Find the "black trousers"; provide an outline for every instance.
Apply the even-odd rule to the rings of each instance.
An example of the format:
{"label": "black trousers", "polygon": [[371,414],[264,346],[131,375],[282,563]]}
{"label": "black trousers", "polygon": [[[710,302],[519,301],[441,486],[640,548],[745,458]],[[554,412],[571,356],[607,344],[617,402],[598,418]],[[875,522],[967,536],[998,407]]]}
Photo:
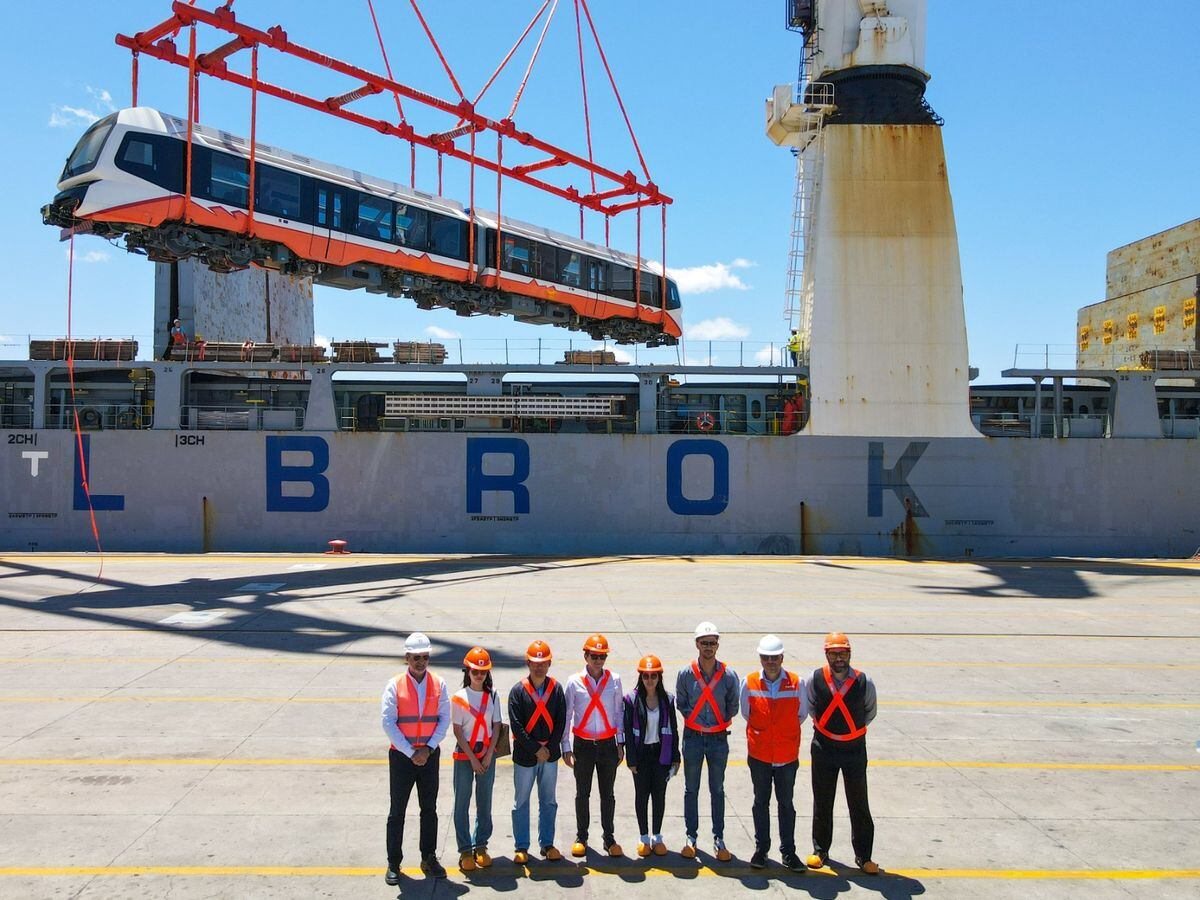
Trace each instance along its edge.
{"label": "black trousers", "polygon": [[[670,770],[670,766],[661,764],[659,760],[661,749],[661,743],[643,745],[637,755],[635,763],[637,770],[633,775],[635,790],[635,810],[641,835],[653,835],[661,833],[665,809],[665,795]],[[648,812],[652,803],[652,812],[653,829],[649,828]]]}
{"label": "black trousers", "polygon": [[615,824],[615,803],[614,786],[619,763],[615,738],[597,742],[576,737],[573,741],[575,760],[574,772],[576,784],[575,807],[577,822],[576,840],[587,844],[590,824],[590,796],[594,775],[599,784],[601,820],[605,845],[614,842]]}
{"label": "black trousers", "polygon": [[748,761],[753,787],[753,816],[756,850],[769,851],[771,844],[771,828],[770,805],[772,789],[776,797],[780,832],[780,850],[784,853],[795,853],[795,827],[796,815],[794,803],[794,788],[799,765],[798,760],[783,766],[777,766],[749,757]]}
{"label": "black trousers", "polygon": [[828,855],[833,835],[833,811],[839,772],[843,778],[851,823],[851,840],[856,859],[864,861],[872,859],[874,826],[868,803],[867,755],[865,746],[849,751],[824,749],[814,744],[812,749],[813,825],[812,832],[814,853]]}
{"label": "black trousers", "polygon": [[420,818],[419,849],[422,857],[436,853],[437,831],[437,815],[436,808],[439,784],[440,749],[434,749],[424,766],[417,766],[407,756],[395,749],[389,749],[390,807],[386,833],[388,865],[392,868],[399,868],[403,856],[402,845],[406,809],[414,786],[417,790]]}

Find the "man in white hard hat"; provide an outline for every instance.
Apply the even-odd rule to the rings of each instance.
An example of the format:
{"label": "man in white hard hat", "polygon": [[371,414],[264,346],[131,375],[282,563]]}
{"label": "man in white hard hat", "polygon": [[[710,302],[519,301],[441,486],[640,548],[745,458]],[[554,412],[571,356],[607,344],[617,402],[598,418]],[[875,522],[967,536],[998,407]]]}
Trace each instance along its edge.
{"label": "man in white hard hat", "polygon": [[388,885],[399,885],[402,857],[402,837],[406,810],[414,785],[417,791],[420,814],[419,845],[422,872],[431,877],[444,877],[446,873],[436,857],[437,823],[436,807],[439,783],[440,745],[450,725],[450,694],[443,679],[428,670],[432,645],[426,634],[414,632],[404,641],[407,671],[390,680],[382,695],[382,727],[391,743],[389,754],[390,808],[387,824],[387,868],[385,879]]}
{"label": "man in white hard hat", "polygon": [[805,865],[796,854],[794,791],[799,764],[801,725],[808,713],[807,685],[804,679],[783,668],[784,644],[777,635],[769,634],[760,639],[757,650],[762,668],[748,675],[741,685],[741,712],[747,723],[748,764],[753,784],[753,817],[756,848],[749,865],[754,868],[765,868],[771,843],[770,802],[773,790],[778,807],[781,859],[785,867],[796,872],[806,871]]}
{"label": "man in white hard hat", "polygon": [[720,635],[715,623],[704,621],[697,625],[694,634],[698,657],[678,673],[676,681],[676,704],[684,723],[682,745],[685,781],[684,812],[686,835],[682,855],[687,858],[696,857],[699,823],[698,794],[704,763],[708,763],[708,776],[715,857],[722,862],[733,859],[723,840],[725,803],[724,780],[729,752],[729,735],[732,722],[739,709],[740,684],[737,674],[717,659]]}

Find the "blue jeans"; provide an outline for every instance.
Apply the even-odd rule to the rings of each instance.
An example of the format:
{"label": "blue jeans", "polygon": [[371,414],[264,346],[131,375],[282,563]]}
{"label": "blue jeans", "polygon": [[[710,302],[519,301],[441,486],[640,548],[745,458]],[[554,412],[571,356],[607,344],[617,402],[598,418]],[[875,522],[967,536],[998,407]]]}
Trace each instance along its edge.
{"label": "blue jeans", "polygon": [[557,809],[556,792],[558,760],[527,767],[514,764],[514,803],[512,813],[512,825],[515,849],[528,851],[530,844],[530,798],[535,781],[538,789],[538,848],[552,846],[554,842]]}
{"label": "blue jeans", "polygon": [[703,765],[708,763],[708,784],[711,802],[712,825],[714,838],[723,839],[725,802],[724,779],[729,753],[728,734],[706,734],[684,729],[682,744],[682,754],[684,769],[684,815],[687,838],[697,840],[699,827],[698,794]]}
{"label": "blue jeans", "polygon": [[[453,768],[454,807],[453,817],[459,853],[468,852],[475,848],[486,846],[492,834],[492,797],[495,774],[495,761],[481,774],[475,774],[468,760],[455,760]],[[476,806],[475,830],[473,836],[470,827],[469,808],[473,792],[475,796]]]}

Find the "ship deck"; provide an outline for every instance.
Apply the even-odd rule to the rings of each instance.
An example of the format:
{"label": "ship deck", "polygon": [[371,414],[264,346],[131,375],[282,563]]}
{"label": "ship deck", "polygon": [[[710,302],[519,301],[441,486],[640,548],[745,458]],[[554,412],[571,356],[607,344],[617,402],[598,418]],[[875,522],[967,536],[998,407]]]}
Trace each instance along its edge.
{"label": "ship deck", "polygon": [[[511,864],[511,767],[503,761],[495,787],[494,868],[467,876],[456,871],[449,768],[442,769],[438,845],[449,879],[428,883],[417,871],[415,796],[409,819],[403,897],[604,895],[619,889],[644,897],[712,896],[714,891],[779,895],[915,897],[1194,897],[1200,886],[1195,850],[1200,844],[1200,696],[1200,563],[1155,561],[937,562],[761,557],[535,559],[473,556],[117,555],[105,557],[100,585],[96,556],[32,555],[0,557],[0,892],[9,897],[395,896],[382,880],[387,791],[386,744],[379,728],[379,693],[400,665],[405,633],[424,629],[435,643],[434,668],[456,687],[462,653],[477,642],[492,649],[503,695],[523,672],[523,649],[535,636],[547,639],[557,655],[552,674],[562,678],[579,667],[582,637],[601,630],[615,647],[609,664],[628,681],[640,654],[660,654],[672,675],[692,657],[691,629],[702,618],[723,627],[722,657],[742,675],[757,663],[754,646],[764,631],[784,637],[788,667],[807,673],[822,661],[819,637],[832,628],[851,634],[855,661],[878,685],[881,710],[868,738],[877,859],[887,873],[873,879],[854,870],[844,803],[839,795],[832,870],[793,876],[779,867],[777,843],[765,874],[749,869],[753,830],[743,728],[735,728],[727,780],[727,837],[734,863],[682,859],[682,778],[669,784],[665,833],[673,852],[663,859]],[[617,838],[631,854],[637,842],[630,776],[623,770],[617,779]],[[564,767],[559,773],[558,847],[573,840],[573,779]],[[798,851],[808,852],[811,796],[805,767],[796,782]],[[701,789],[701,851],[707,847],[707,791]]]}

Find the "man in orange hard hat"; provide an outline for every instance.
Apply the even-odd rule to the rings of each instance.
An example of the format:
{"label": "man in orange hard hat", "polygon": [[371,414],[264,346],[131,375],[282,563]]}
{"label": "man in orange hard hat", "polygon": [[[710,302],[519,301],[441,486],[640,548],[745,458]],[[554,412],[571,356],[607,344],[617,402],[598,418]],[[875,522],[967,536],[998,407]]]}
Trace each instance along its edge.
{"label": "man in orange hard hat", "polygon": [[513,739],[514,799],[512,822],[515,845],[514,862],[522,866],[529,861],[530,835],[530,798],[535,782],[538,790],[538,845],[544,859],[553,861],[563,858],[554,843],[557,810],[556,793],[558,766],[566,724],[566,702],[563,687],[548,675],[552,660],[551,649],[545,641],[536,640],[527,647],[526,660],[529,675],[511,689],[508,702],[509,720]]}
{"label": "man in orange hard hat", "polygon": [[620,677],[605,668],[610,645],[602,634],[592,634],[583,644],[585,669],[569,677],[565,689],[569,735],[563,734],[563,761],[574,770],[576,785],[575,805],[577,824],[576,841],[572,848],[572,855],[578,858],[586,856],[590,821],[590,798],[593,775],[599,782],[604,849],[610,857],[623,857],[623,850],[615,839],[615,803],[614,786],[617,772],[624,758],[623,699]]}
{"label": "man in orange hard hat", "polygon": [[874,828],[868,802],[866,732],[877,711],[876,689],[869,676],[850,667],[851,647],[848,637],[840,632],[830,632],[824,642],[826,665],[814,671],[808,683],[808,702],[814,725],[811,747],[813,802],[813,853],[806,862],[811,869],[826,865],[833,834],[833,810],[839,772],[843,779],[851,823],[851,838],[856,864],[867,874],[878,874],[880,868],[872,859]]}

